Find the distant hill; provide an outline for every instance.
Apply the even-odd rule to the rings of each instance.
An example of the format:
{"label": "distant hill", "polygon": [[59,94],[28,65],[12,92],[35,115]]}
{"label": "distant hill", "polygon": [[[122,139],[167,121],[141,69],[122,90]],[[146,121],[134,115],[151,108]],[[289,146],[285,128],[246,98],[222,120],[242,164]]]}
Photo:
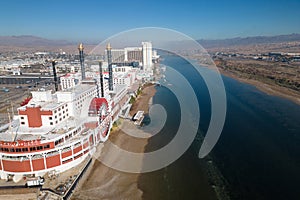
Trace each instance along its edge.
{"label": "distant hill", "polygon": [[23,35],[21,36],[0,36],[0,46],[6,46],[25,47],[30,47],[51,46],[49,47],[60,46],[70,45],[73,43],[63,40],[51,40],[39,37],[27,35]]}
{"label": "distant hill", "polygon": [[233,46],[237,46],[250,45],[257,44],[276,43],[289,42],[296,41],[300,41],[300,34],[291,34],[287,35],[269,36],[262,36],[248,37],[242,38],[240,37],[228,39],[212,40],[206,40],[200,39],[202,40],[197,40],[203,47],[208,48],[226,47]]}
{"label": "distant hill", "polygon": [[[30,35],[23,35],[19,36],[0,36],[0,52],[9,51],[27,51],[25,50],[34,51],[45,51],[43,50],[56,51],[62,49],[67,52],[77,52],[77,44],[76,43],[64,40],[52,40]],[[261,44],[280,43],[296,41],[300,41],[300,34],[291,34],[289,35],[267,36],[244,37],[246,38],[237,37],[237,38],[214,40],[206,40],[202,39],[197,41],[205,48],[210,49],[217,48],[227,48],[237,46],[243,46]],[[85,44],[85,48],[86,52],[91,50],[97,45],[93,44]],[[179,49],[183,49],[184,41],[181,41],[176,44],[171,44],[176,46],[177,45]]]}

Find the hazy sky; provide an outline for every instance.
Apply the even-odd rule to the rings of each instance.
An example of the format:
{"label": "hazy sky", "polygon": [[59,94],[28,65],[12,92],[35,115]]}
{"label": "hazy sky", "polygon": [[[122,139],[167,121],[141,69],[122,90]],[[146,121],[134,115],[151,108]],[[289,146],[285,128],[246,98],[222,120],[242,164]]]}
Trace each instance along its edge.
{"label": "hazy sky", "polygon": [[95,1],[79,0],[81,1],[74,0],[70,1],[64,0],[0,0],[0,35],[34,35],[52,39],[66,39],[72,41],[99,41],[119,32],[134,28],[143,27],[161,27],[173,29],[184,33],[196,39],[213,39],[239,37],[262,35],[272,35],[296,33],[300,33],[300,0],[258,0],[220,1],[208,0],[204,1],[200,0],[183,1],[169,0],[129,0],[125,1],[99,0]]}

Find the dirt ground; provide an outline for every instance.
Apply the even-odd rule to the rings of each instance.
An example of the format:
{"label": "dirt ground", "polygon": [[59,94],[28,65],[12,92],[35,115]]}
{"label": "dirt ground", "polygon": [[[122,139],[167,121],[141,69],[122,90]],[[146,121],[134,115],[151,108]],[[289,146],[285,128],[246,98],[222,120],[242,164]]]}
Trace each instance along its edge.
{"label": "dirt ground", "polygon": [[39,188],[19,188],[17,189],[0,189],[0,200],[33,200],[37,199],[38,189]]}

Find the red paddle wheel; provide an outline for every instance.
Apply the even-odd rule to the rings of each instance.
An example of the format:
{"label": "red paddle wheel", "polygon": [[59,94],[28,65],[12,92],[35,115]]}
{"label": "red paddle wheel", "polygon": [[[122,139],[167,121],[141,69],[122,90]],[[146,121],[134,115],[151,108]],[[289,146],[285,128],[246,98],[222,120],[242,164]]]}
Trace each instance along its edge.
{"label": "red paddle wheel", "polygon": [[22,106],[27,105],[32,98],[33,97],[28,97],[22,101],[20,105]]}
{"label": "red paddle wheel", "polygon": [[98,122],[99,124],[104,123],[102,124],[104,125],[100,126],[101,138],[102,140],[106,140],[107,139],[110,127],[111,119],[109,118],[107,118],[109,114],[108,109],[108,103],[106,99],[104,98],[93,98],[93,99],[90,104],[89,109],[89,116],[98,116]]}

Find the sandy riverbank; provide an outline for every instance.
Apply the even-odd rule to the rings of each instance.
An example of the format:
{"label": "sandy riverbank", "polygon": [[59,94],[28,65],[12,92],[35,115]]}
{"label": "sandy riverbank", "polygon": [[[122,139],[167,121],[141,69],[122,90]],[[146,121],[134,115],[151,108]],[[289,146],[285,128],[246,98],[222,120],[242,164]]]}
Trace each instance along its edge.
{"label": "sandy riverbank", "polygon": [[[240,77],[239,75],[232,72],[226,71],[221,68],[218,67],[218,71],[223,75],[234,79],[244,83],[246,83],[254,86],[259,90],[269,95],[271,95],[281,97],[290,100],[299,105],[300,105],[300,93],[288,88],[283,87],[276,85],[267,84],[257,80],[244,78]],[[208,68],[215,69],[215,66],[209,65],[207,64],[199,63],[201,66],[208,67]]]}
{"label": "sandy riverbank", "polygon": [[280,97],[288,99],[299,105],[300,105],[300,93],[297,93],[297,92],[290,89],[289,88],[281,87],[280,86],[267,84],[257,80],[242,78],[235,74],[227,71],[222,70],[219,68],[220,73],[224,75],[237,80],[254,86],[261,91],[269,95],[277,96]]}
{"label": "sandy riverbank", "polygon": [[130,115],[132,116],[139,110],[141,110],[145,112],[146,113],[148,113],[149,107],[149,100],[154,96],[156,92],[155,85],[150,84],[145,86],[144,87],[143,92],[138,96],[136,100],[132,106],[131,110],[130,111]]}
{"label": "sandy riverbank", "polygon": [[[126,173],[115,170],[103,165],[100,161],[96,160],[89,175],[87,175],[87,179],[81,188],[76,190],[72,198],[77,200],[92,199],[142,199],[142,191],[138,187],[138,182],[139,174]],[[145,147],[147,144],[147,139],[134,138],[127,135],[120,129],[115,129],[111,134],[109,140],[121,148],[129,151],[136,152],[144,152]],[[130,112],[131,116],[139,110],[144,110],[147,114],[149,107],[149,101],[155,94],[156,90],[154,85],[148,85],[142,90],[142,94],[137,98]],[[104,144],[101,150],[101,154],[107,154],[110,150],[110,146]]]}

